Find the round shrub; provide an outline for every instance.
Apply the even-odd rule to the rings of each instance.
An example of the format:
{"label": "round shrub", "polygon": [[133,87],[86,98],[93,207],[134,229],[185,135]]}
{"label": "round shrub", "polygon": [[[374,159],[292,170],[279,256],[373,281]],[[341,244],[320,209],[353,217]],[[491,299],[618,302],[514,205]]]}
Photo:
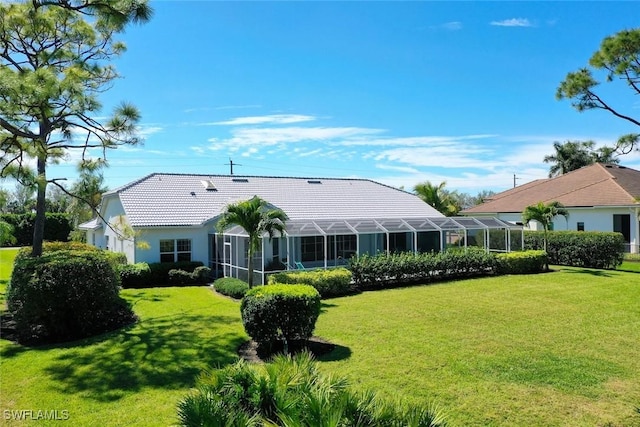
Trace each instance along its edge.
{"label": "round shrub", "polygon": [[102,333],[132,323],[136,318],[130,307],[119,295],[119,281],[109,257],[100,251],[56,251],[43,253],[40,257],[27,256],[23,253],[16,258],[7,296],[8,310],[13,313],[17,339],[24,343],[45,343],[69,341]]}
{"label": "round shrub", "polygon": [[239,299],[243,298],[245,294],[249,289],[248,284],[240,279],[228,277],[217,279],[213,284],[214,288],[217,292],[230,297],[234,298]]}
{"label": "round shrub", "polygon": [[142,262],[140,263],[120,265],[117,268],[117,272],[119,273],[121,281],[121,286],[124,288],[129,288],[144,287],[149,282],[150,270],[149,264]]}
{"label": "round shrub", "polygon": [[248,335],[261,346],[271,346],[278,341],[288,342],[306,340],[312,336],[316,321],[320,313],[321,302],[319,292],[310,285],[280,285],[276,284],[257,287],[250,289],[242,300],[241,309],[243,324]]}
{"label": "round shrub", "polygon": [[211,268],[204,266],[200,266],[193,269],[192,277],[195,283],[200,284],[205,284],[210,282],[211,274]]}

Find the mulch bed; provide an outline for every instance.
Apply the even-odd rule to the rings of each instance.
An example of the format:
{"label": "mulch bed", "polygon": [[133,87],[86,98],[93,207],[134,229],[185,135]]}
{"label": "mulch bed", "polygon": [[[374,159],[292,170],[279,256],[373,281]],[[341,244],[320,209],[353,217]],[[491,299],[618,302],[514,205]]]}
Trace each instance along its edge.
{"label": "mulch bed", "polygon": [[[261,348],[258,345],[255,341],[251,340],[242,344],[238,350],[238,355],[243,359],[249,362],[256,363],[262,363],[267,362],[273,356],[283,352],[282,342],[273,346],[270,350]],[[316,358],[329,353],[335,348],[335,345],[319,337],[315,336],[306,341],[300,341],[289,343],[289,354],[295,354],[303,351],[307,351]]]}

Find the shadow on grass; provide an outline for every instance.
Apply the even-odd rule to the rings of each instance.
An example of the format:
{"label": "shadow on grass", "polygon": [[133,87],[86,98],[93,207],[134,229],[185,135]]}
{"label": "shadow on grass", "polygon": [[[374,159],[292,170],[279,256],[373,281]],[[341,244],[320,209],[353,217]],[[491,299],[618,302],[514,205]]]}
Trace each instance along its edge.
{"label": "shadow on grass", "polygon": [[[237,358],[236,349],[246,338],[239,327],[235,333],[231,325],[239,323],[237,318],[226,316],[194,315],[183,314],[145,320],[127,328],[99,337],[55,347],[63,351],[42,369],[49,377],[56,392],[67,394],[81,393],[98,401],[115,401],[126,395],[148,387],[170,389],[193,387],[197,376],[205,369],[218,367],[234,362]],[[214,332],[218,324],[223,326],[219,333]],[[47,348],[36,348],[31,350],[43,350]]]}
{"label": "shadow on grass", "polygon": [[335,345],[332,351],[328,353],[317,358],[318,362],[328,362],[344,360],[350,358],[352,353],[350,348],[343,346],[339,345]]}
{"label": "shadow on grass", "polygon": [[604,270],[593,269],[581,268],[574,268],[570,269],[565,269],[561,271],[565,273],[580,274],[585,274],[600,277],[611,277],[613,276],[610,271]]}

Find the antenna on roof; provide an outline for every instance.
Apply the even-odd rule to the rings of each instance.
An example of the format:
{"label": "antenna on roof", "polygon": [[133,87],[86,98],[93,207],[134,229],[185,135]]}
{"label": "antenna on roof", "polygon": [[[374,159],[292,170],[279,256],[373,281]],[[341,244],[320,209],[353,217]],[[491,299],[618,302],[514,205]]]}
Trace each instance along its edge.
{"label": "antenna on roof", "polygon": [[[229,163],[225,164],[230,166],[230,175],[233,175],[233,170],[234,162],[230,159],[229,158]],[[237,164],[237,163],[234,165],[238,166],[242,166],[241,164]]]}
{"label": "antenna on roof", "polygon": [[513,186],[515,189],[516,185],[516,180],[522,179],[518,177],[517,177],[515,173],[513,176]]}

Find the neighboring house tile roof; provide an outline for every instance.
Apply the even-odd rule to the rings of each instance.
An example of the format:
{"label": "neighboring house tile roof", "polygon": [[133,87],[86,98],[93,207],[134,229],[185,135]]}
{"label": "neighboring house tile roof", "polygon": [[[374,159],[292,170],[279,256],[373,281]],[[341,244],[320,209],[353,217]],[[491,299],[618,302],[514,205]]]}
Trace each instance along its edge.
{"label": "neighboring house tile roof", "polygon": [[[305,178],[212,175],[164,174],[156,173],[106,193],[105,200],[115,196],[119,197],[130,224],[137,227],[200,225],[220,215],[228,204],[248,199],[256,195],[282,210],[292,219],[410,218],[442,217],[443,215],[413,194],[366,179]],[[209,181],[216,190],[207,190],[205,186]]]}
{"label": "neighboring house tile roof", "polygon": [[508,213],[521,212],[528,206],[541,202],[548,203],[552,201],[557,201],[568,207],[621,206],[628,206],[640,204],[640,171],[617,165],[600,164],[596,163],[554,178],[536,180],[492,196],[487,202],[463,211],[463,214],[496,213]]}

